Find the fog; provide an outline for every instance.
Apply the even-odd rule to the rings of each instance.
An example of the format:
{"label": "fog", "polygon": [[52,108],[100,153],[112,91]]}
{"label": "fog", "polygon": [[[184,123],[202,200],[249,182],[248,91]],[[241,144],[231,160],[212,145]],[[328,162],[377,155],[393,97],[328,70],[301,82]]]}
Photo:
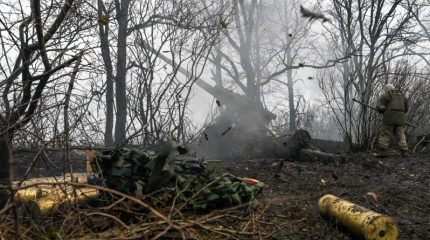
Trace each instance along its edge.
{"label": "fog", "polygon": [[[352,102],[352,97],[374,106],[386,83],[391,82],[411,99],[411,109],[407,120],[420,126],[416,131],[407,128],[408,137],[427,131],[428,85],[428,62],[426,53],[429,39],[425,37],[427,14],[427,8],[417,3],[408,7],[422,10],[420,15],[413,15],[404,4],[392,3],[380,9],[383,16],[369,29],[364,27],[374,20],[369,13],[371,7],[379,7],[376,1],[369,1],[365,9],[360,9],[355,1],[344,5],[338,0],[311,3],[297,0],[281,1],[232,0],[195,1],[189,0],[179,3],[153,0],[148,2],[123,1],[127,9],[119,9],[109,1],[81,1],[73,4],[74,13],[68,13],[61,25],[52,25],[62,6],[40,6],[44,21],[42,33],[46,35],[47,63],[42,57],[35,24],[31,20],[23,33],[30,48],[29,65],[22,64],[19,53],[22,49],[19,24],[30,15],[31,9],[24,4],[22,12],[7,1],[2,1],[2,36],[0,84],[2,95],[0,114],[5,129],[9,129],[15,146],[37,147],[47,142],[56,147],[66,144],[60,134],[65,127],[65,118],[70,122],[70,145],[113,146],[125,141],[134,146],[147,147],[162,143],[171,134],[184,146],[198,147],[208,126],[219,141],[235,136],[246,141],[268,136],[293,134],[297,129],[305,129],[315,138],[341,141],[367,148],[378,138],[381,116]],[[64,106],[75,63],[80,51],[85,53],[74,80],[67,117]],[[59,26],[51,39],[46,33],[52,26]],[[154,51],[143,48],[139,41],[145,41]],[[211,88],[202,89],[198,82],[207,84]],[[307,11],[307,16],[302,13],[301,6]],[[348,9],[354,9],[353,14],[348,15]],[[29,80],[33,85],[21,84]],[[30,75],[22,72],[25,67]],[[48,78],[41,80],[46,72]]]}

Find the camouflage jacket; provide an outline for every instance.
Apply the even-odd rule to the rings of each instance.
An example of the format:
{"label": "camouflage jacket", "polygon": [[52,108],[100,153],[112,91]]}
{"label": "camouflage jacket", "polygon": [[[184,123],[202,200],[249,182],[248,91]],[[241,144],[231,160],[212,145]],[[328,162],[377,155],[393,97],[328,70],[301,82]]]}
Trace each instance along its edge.
{"label": "camouflage jacket", "polygon": [[383,124],[388,125],[405,125],[405,113],[407,113],[409,109],[409,103],[407,98],[403,94],[396,90],[391,91],[393,92],[385,93],[378,101],[376,107],[381,114],[383,113]]}

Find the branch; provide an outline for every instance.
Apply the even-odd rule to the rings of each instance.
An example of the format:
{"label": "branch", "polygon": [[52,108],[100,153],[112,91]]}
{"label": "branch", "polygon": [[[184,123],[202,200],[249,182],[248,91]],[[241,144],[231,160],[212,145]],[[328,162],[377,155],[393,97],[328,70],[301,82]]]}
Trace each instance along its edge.
{"label": "branch", "polygon": [[[48,42],[52,37],[58,29],[61,24],[65,18],[70,9],[72,4],[73,4],[74,0],[67,0],[67,1],[64,5],[60,11],[60,12],[55,20],[47,32],[43,37],[43,39],[44,43]],[[27,47],[30,51],[34,51],[38,49],[39,47],[39,43],[37,42]]]}
{"label": "branch", "polygon": [[126,35],[128,36],[133,32],[137,30],[146,29],[144,28],[150,27],[158,23],[162,23],[157,21],[153,21],[154,19],[167,20],[173,20],[171,19],[173,18],[159,15],[152,15],[148,20],[143,23],[139,24],[136,25],[127,29],[127,31]]}
{"label": "branch", "polygon": [[30,77],[30,80],[37,80],[43,78],[48,77],[58,71],[66,67],[67,67],[79,58],[80,54],[79,54],[60,65],[40,75]]}
{"label": "branch", "polygon": [[36,33],[38,40],[39,49],[41,53],[42,61],[44,65],[45,69],[45,71],[49,71],[52,67],[50,63],[49,62],[46,50],[45,41],[43,35],[40,7],[40,0],[34,0],[33,2],[32,0],[33,9],[32,9],[34,17],[35,23]]}
{"label": "branch", "polygon": [[[336,65],[338,63],[342,63],[347,60],[352,56],[352,54],[348,56],[346,56],[346,57],[334,60],[331,60],[327,61],[327,64],[322,66],[310,65],[306,65],[306,67],[317,69],[320,69],[332,67]],[[279,71],[274,73],[267,77],[266,81],[265,81],[259,85],[261,86],[264,85],[268,83],[275,77],[281,74],[282,74],[288,70],[297,69],[301,67],[299,66],[289,66],[285,65],[287,66],[283,69]],[[331,63],[332,61],[332,64],[328,64]]]}

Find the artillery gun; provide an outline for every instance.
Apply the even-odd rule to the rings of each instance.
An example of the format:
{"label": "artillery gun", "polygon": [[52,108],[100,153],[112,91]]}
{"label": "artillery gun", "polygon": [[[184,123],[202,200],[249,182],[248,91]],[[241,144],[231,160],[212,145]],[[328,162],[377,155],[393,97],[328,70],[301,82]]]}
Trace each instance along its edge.
{"label": "artillery gun", "polygon": [[[274,134],[267,127],[270,121],[274,120],[277,116],[265,108],[261,103],[257,103],[247,96],[234,93],[217,85],[213,86],[201,79],[197,77],[195,84],[210,94],[220,102],[223,112],[215,125],[208,126],[201,137],[201,144],[206,154],[211,157],[218,158],[220,152],[225,153],[229,146],[234,143],[231,142],[234,132],[246,135],[249,139],[249,134],[258,134],[267,133]],[[179,66],[170,59],[155,49],[144,41],[140,39],[135,41],[139,46],[154,53],[159,58],[174,67],[177,67],[178,71],[186,76],[190,75],[186,69]],[[230,132],[228,129],[235,128]]]}
{"label": "artillery gun", "polygon": [[[211,158],[224,159],[233,150],[237,147],[237,142],[246,139],[254,139],[252,137],[270,134],[275,137],[274,141],[275,149],[267,150],[276,152],[275,155],[287,158],[298,158],[306,161],[318,159],[333,159],[342,157],[320,152],[310,144],[311,136],[303,129],[285,136],[279,136],[272,130],[268,127],[271,120],[275,120],[277,116],[265,108],[261,103],[257,103],[247,96],[234,93],[226,89],[216,85],[212,86],[198,77],[194,83],[210,94],[219,101],[223,111],[216,123],[206,128],[200,138],[201,146],[206,156]],[[136,44],[153,53],[159,58],[174,67],[180,72],[186,76],[190,75],[187,70],[177,65],[170,59],[158,51],[141,39],[137,39]]]}

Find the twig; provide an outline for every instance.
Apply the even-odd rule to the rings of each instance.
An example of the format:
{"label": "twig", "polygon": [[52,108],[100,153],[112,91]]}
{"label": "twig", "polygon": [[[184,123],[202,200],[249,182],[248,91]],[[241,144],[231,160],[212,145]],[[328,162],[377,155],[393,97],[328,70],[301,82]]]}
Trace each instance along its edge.
{"label": "twig", "polygon": [[[239,220],[249,220],[246,218],[244,218],[233,215],[227,214],[224,216],[235,218]],[[261,220],[255,220],[255,222],[256,222],[264,224],[273,225],[273,223],[269,222],[259,221]]]}
{"label": "twig", "polygon": [[[70,99],[74,84],[77,72],[84,52],[81,52],[77,58],[77,60],[72,73],[69,84],[67,94],[66,92],[66,97],[64,107],[64,123],[65,143],[66,152],[65,155],[68,160],[71,178],[72,183],[74,179],[71,160],[70,158],[69,139],[69,130],[70,132],[69,119],[68,112]],[[75,190],[73,194],[76,194]]]}
{"label": "twig", "polygon": [[414,155],[415,153],[415,151],[418,145],[420,145],[423,140],[424,142],[424,140],[429,133],[425,133],[427,134],[424,134],[423,138],[416,144],[413,150]]}
{"label": "twig", "polygon": [[95,215],[100,215],[112,218],[113,219],[120,223],[121,225],[127,229],[129,229],[129,227],[119,219],[116,217],[112,215],[106,213],[98,212],[93,212],[91,213],[87,213],[89,214],[83,213],[81,214],[83,214],[88,217],[88,216]]}
{"label": "twig", "polygon": [[168,232],[171,228],[172,226],[170,223],[169,226],[163,231],[158,234],[153,238],[150,240],[155,240],[157,239]]}
{"label": "twig", "polygon": [[[189,181],[185,188],[178,193],[176,195],[174,199],[173,200],[173,201],[170,213],[169,215],[172,216],[173,208],[174,210],[176,200],[182,192],[183,193],[186,189],[187,191],[187,187],[188,187],[190,183]],[[178,179],[176,180],[176,184],[177,186]],[[180,211],[181,208],[177,210],[178,211]],[[186,205],[186,204],[187,203],[183,204]]]}
{"label": "twig", "polygon": [[201,228],[206,229],[206,230],[216,232],[225,235],[229,235],[224,233],[227,233],[238,235],[253,236],[257,235],[256,234],[251,232],[237,231],[222,228],[218,228],[208,227],[201,224],[197,224],[195,225]]}
{"label": "twig", "polygon": [[17,185],[17,187],[20,187],[23,181],[25,181],[25,180],[30,172],[34,167],[38,159],[38,158],[44,150],[48,143],[52,142],[60,136],[64,134],[64,132],[61,132],[55,136],[45,144],[42,147],[37,153],[32,161],[32,162],[29,167],[28,167],[24,176]]}
{"label": "twig", "polygon": [[125,197],[124,197],[120,199],[110,205],[106,207],[98,208],[101,210],[109,210],[116,205],[120,203],[126,199]]}
{"label": "twig", "polygon": [[9,204],[6,206],[1,210],[0,211],[0,215],[4,214],[9,208],[13,207],[14,203],[10,204]]}
{"label": "twig", "polygon": [[[104,188],[99,186],[73,182],[39,182],[41,183],[37,183],[31,184],[14,189],[15,191],[19,190],[34,187],[41,185],[68,185],[78,187],[86,187],[96,189],[98,190],[107,192],[118,195],[135,202],[140,205],[148,209],[156,216],[162,219],[171,225],[171,221],[165,216],[147,204],[134,197],[131,196],[112,189]],[[182,230],[182,227],[176,225],[172,225],[172,227],[178,230]]]}
{"label": "twig", "polygon": [[[195,220],[188,224],[182,226],[183,228],[191,226],[193,226],[193,224],[197,224],[202,222],[202,221],[206,219],[206,220],[210,217],[214,215],[214,212],[212,212],[208,214],[203,216],[196,220]],[[221,210],[217,210],[217,213],[227,212],[230,211],[247,206],[249,206],[250,202],[243,204]]]}

